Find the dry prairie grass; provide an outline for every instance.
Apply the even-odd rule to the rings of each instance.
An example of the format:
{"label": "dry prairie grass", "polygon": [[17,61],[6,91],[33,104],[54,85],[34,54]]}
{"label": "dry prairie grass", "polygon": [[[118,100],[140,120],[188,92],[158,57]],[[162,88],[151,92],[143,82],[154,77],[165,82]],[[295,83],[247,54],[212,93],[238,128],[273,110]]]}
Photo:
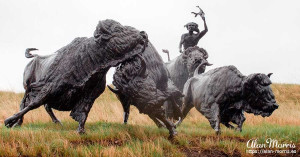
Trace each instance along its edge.
{"label": "dry prairie grass", "polygon": [[[273,114],[269,117],[263,118],[260,116],[255,116],[251,114],[246,114],[247,119],[245,123],[251,125],[256,125],[262,123],[266,123],[282,125],[296,125],[300,126],[300,85],[278,84],[274,84],[272,87],[274,93],[277,101],[279,105],[279,109],[275,110]],[[87,122],[96,122],[100,121],[122,123],[123,117],[123,110],[121,105],[113,93],[107,90],[95,101],[88,118]],[[9,117],[15,113],[19,110],[19,104],[23,96],[23,93],[18,94],[11,92],[0,92],[0,123],[3,124],[5,118]],[[43,122],[51,122],[50,118],[43,107],[29,112],[25,117],[24,123]],[[134,106],[131,106],[129,121],[130,124],[147,125],[155,125],[152,121],[147,115],[141,114],[138,111]],[[188,121],[192,123],[207,122],[206,118],[200,114],[196,109],[192,109],[185,121]],[[54,111],[57,116],[60,120],[67,121],[73,121],[69,115],[69,112]]]}
{"label": "dry prairie grass", "polygon": [[213,131],[210,127],[208,121],[196,110],[192,109],[187,118],[178,129],[179,134],[174,141],[167,140],[168,133],[166,129],[158,129],[149,117],[139,113],[135,107],[131,106],[129,121],[129,125],[125,125],[121,124],[123,120],[123,109],[114,94],[107,90],[96,100],[88,118],[86,126],[87,131],[86,135],[80,136],[76,133],[77,123],[69,116],[69,112],[54,111],[56,116],[63,122],[63,127],[53,124],[45,109],[41,107],[26,114],[22,128],[8,129],[3,126],[4,120],[15,113],[19,110],[19,104],[23,96],[23,93],[18,94],[11,92],[0,92],[0,156],[96,156],[188,156],[195,155],[220,156],[227,155],[232,156],[251,155],[245,153],[246,149],[245,142],[251,138],[259,138],[261,141],[268,137],[277,138],[281,141],[292,141],[299,145],[297,147],[299,150],[300,138],[300,85],[274,84],[272,88],[277,101],[280,106],[270,117],[264,118],[257,116],[246,114],[246,119],[243,132],[241,133],[222,127],[223,132],[221,136],[215,136]]}

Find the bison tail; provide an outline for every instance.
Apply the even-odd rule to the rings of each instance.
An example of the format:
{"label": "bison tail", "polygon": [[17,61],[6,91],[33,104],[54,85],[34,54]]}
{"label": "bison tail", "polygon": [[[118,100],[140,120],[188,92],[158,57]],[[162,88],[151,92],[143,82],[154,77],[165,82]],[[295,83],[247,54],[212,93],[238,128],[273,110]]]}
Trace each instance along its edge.
{"label": "bison tail", "polygon": [[30,52],[30,51],[34,51],[39,49],[33,48],[27,48],[25,51],[25,57],[27,58],[31,58],[35,56],[34,54],[33,56]]}
{"label": "bison tail", "polygon": [[169,51],[166,49],[162,49],[162,51],[168,55],[168,61],[170,61]]}

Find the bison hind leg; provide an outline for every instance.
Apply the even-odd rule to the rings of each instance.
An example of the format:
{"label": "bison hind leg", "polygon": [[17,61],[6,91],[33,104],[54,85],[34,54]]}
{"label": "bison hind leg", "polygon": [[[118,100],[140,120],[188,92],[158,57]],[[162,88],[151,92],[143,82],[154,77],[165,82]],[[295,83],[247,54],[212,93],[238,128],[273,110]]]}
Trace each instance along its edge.
{"label": "bison hind leg", "polygon": [[12,116],[8,118],[4,121],[6,127],[9,127],[7,128],[13,127],[17,125],[20,119],[22,119],[25,114],[29,111],[37,108],[41,106],[47,98],[47,97],[49,93],[49,89],[47,88],[43,89],[39,92],[35,98],[30,102],[28,106],[26,106],[20,111]]}
{"label": "bison hind leg", "polygon": [[46,104],[44,105],[45,109],[51,118],[53,122],[54,123],[62,125],[61,121],[58,119],[57,118],[54,114],[52,108],[51,110],[51,106],[50,108],[48,104]]}
{"label": "bison hind leg", "polygon": [[[25,107],[25,105],[27,97],[27,93],[26,91],[20,105],[20,111],[24,109]],[[18,121],[11,127],[14,127],[21,126],[23,122],[24,116],[22,116],[22,117],[18,119]]]}

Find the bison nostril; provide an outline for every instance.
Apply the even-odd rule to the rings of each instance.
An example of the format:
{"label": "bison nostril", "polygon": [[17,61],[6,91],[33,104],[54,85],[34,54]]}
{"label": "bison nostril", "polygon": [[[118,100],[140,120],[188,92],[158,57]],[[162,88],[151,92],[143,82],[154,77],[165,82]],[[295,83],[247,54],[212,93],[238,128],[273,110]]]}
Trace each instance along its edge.
{"label": "bison nostril", "polygon": [[275,103],[274,103],[273,107],[274,109],[278,109],[279,105]]}

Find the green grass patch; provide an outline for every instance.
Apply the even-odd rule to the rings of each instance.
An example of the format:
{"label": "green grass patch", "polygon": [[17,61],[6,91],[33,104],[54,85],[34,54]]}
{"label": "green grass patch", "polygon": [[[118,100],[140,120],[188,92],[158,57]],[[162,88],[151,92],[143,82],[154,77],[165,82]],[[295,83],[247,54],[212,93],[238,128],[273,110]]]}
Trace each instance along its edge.
{"label": "green grass patch", "polygon": [[222,127],[222,135],[216,136],[213,130],[207,123],[191,124],[187,122],[178,127],[178,136],[173,140],[168,140],[168,130],[151,126],[127,125],[116,123],[109,123],[99,122],[86,124],[86,134],[82,135],[77,134],[76,130],[78,124],[75,122],[63,122],[63,127],[57,124],[37,122],[37,123],[26,124],[20,127],[9,129],[5,127],[0,127],[0,131],[1,139],[0,156],[16,156],[20,155],[27,156],[46,156],[50,155],[67,156],[79,156],[108,155],[113,152],[115,156],[130,156],[133,154],[137,156],[180,156],[189,155],[196,153],[218,152],[219,154],[236,155],[235,153],[245,154],[246,149],[246,144],[249,139],[256,139],[262,143],[268,138],[276,139],[281,142],[287,142],[291,141],[298,145],[300,140],[299,126],[284,126],[268,124],[262,124],[254,126],[250,125],[244,125],[243,132],[239,132]]}

